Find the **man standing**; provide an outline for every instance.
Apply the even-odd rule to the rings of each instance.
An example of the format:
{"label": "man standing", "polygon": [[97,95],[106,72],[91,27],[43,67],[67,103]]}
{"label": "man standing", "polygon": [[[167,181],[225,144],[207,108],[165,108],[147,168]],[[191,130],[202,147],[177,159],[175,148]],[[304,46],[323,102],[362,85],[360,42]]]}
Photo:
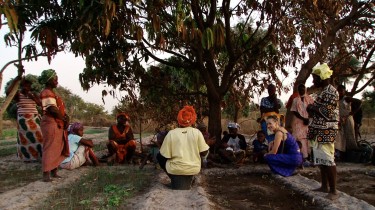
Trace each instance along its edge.
{"label": "man standing", "polygon": [[269,84],[267,88],[269,96],[267,97],[262,97],[260,105],[261,119],[260,124],[261,122],[261,127],[263,131],[266,135],[266,138],[269,144],[271,142],[274,140],[274,134],[270,134],[267,130],[266,119],[269,116],[273,115],[277,115],[278,117],[279,109],[281,108],[282,104],[281,100],[277,98],[276,90],[276,86],[272,84]]}
{"label": "man standing", "polygon": [[[308,105],[307,110],[312,121],[309,126],[308,137],[311,141],[311,145],[313,154],[313,160],[315,165],[319,165],[320,169],[322,183],[320,188],[319,188],[314,191],[327,192],[330,194],[326,197],[333,200],[338,198],[338,194],[336,189],[337,173],[334,157],[335,147],[334,149],[334,144],[338,131],[339,112],[338,107],[338,102],[339,98],[337,90],[330,83],[329,79],[333,72],[325,62],[323,65],[315,66],[312,70],[313,82],[315,87],[321,88],[321,92],[318,95],[313,104]],[[330,189],[327,188],[329,184]]]}

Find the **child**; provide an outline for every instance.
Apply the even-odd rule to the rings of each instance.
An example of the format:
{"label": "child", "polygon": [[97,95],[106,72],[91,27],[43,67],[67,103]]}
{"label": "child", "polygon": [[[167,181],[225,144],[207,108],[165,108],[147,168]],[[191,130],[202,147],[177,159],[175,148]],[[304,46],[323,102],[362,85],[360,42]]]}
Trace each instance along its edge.
{"label": "child", "polygon": [[70,156],[65,159],[60,165],[61,168],[71,170],[79,167],[83,165],[87,165],[92,163],[94,166],[98,166],[99,162],[92,149],[93,145],[93,144],[92,140],[90,140],[82,138],[83,134],[84,127],[81,123],[75,122],[68,129],[69,133],[68,137],[70,153]]}
{"label": "child", "polygon": [[263,160],[264,154],[266,154],[268,151],[268,146],[269,145],[265,144],[265,139],[266,137],[263,131],[261,130],[260,129],[257,133],[257,137],[253,142],[253,161],[254,163],[261,162],[259,163],[264,163],[264,158]]}

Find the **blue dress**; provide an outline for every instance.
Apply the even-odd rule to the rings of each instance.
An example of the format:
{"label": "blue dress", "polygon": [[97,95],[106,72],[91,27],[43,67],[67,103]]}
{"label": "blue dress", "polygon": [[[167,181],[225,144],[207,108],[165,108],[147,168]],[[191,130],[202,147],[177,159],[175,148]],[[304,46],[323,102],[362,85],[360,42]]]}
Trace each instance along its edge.
{"label": "blue dress", "polygon": [[282,152],[283,143],[282,141],[278,149],[278,153],[276,154],[267,154],[264,158],[268,164],[272,172],[284,176],[291,176],[297,167],[301,165],[302,163],[303,158],[298,145],[295,139],[291,134],[287,133],[287,137],[285,141],[284,142],[284,151]]}

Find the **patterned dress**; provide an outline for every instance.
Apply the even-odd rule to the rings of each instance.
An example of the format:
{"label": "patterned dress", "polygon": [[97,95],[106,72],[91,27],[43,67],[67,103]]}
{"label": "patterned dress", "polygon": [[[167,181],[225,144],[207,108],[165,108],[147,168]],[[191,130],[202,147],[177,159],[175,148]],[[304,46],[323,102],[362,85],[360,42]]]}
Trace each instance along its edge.
{"label": "patterned dress", "polygon": [[267,154],[264,158],[269,166],[272,172],[284,176],[292,176],[297,167],[301,165],[302,163],[302,155],[300,151],[299,147],[294,137],[289,133],[285,134],[287,135],[286,139],[280,143],[277,154]]}
{"label": "patterned dress", "polygon": [[40,127],[40,117],[37,110],[35,101],[29,98],[20,92],[19,95],[19,100],[17,103],[17,128],[18,132],[17,141],[17,154],[20,159],[26,162],[35,161],[41,161],[42,155],[42,149],[43,139]]}
{"label": "patterned dress", "polygon": [[318,165],[333,166],[335,165],[334,158],[334,143],[338,133],[339,112],[338,105],[338,100],[339,98],[337,90],[331,85],[327,85],[317,97],[314,102],[314,106],[318,108],[319,113],[314,113],[312,117],[311,122],[309,126],[308,137],[310,140],[310,145],[313,150],[313,156],[314,164]]}

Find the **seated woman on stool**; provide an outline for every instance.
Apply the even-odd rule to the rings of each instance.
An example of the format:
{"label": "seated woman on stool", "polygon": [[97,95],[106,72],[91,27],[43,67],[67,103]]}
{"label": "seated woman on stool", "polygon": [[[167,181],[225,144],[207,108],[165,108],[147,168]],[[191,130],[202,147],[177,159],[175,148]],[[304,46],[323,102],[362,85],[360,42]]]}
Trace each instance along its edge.
{"label": "seated woman on stool", "polygon": [[173,180],[180,175],[185,176],[190,176],[198,174],[201,169],[201,157],[207,154],[209,147],[206,143],[201,131],[190,126],[195,125],[196,117],[195,109],[191,106],[186,106],[180,110],[177,117],[178,123],[180,127],[174,129],[168,132],[157,156],[158,161],[161,167],[167,174],[172,179],[172,188],[177,189],[176,184]]}

